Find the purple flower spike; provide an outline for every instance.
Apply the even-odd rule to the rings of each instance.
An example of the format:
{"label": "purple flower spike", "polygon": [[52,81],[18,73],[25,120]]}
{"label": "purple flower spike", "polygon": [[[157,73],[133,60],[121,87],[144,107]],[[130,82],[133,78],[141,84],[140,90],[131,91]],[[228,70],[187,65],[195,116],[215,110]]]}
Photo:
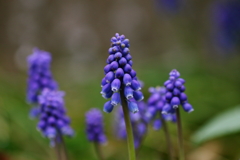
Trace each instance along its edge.
{"label": "purple flower spike", "polygon": [[[111,98],[111,105],[115,106],[121,103],[120,93],[124,95],[128,102],[131,98],[135,101],[141,101],[143,98],[143,94],[140,92],[141,88],[140,84],[136,76],[137,74],[132,68],[132,63],[133,65],[132,59],[129,48],[130,47],[129,40],[124,37],[126,36],[122,35],[119,35],[117,32],[114,37],[111,38],[111,46],[109,50],[109,54],[110,54],[107,60],[107,64],[104,68],[105,77],[103,79],[101,83],[102,89],[101,93],[104,98]],[[135,106],[134,104],[133,106],[128,109],[134,112],[138,111]],[[110,93],[108,84],[106,83],[111,84],[111,91],[115,93]],[[134,93],[132,92],[135,91]]]}
{"label": "purple flower spike", "polygon": [[43,135],[51,140],[50,144],[54,145],[54,140],[58,138],[61,135],[73,136],[74,133],[70,126],[70,120],[66,115],[66,110],[64,106],[64,99],[63,101],[64,92],[58,91],[52,91],[48,89],[44,89],[41,95],[38,97],[40,106],[40,115],[39,119],[38,128],[43,134]]}
{"label": "purple flower spike", "polygon": [[33,103],[37,104],[38,103],[38,99],[39,93],[41,93],[44,88],[48,88],[52,90],[56,90],[58,87],[56,81],[53,80],[52,74],[50,70],[51,56],[49,52],[44,51],[37,49],[39,48],[34,48],[33,53],[27,58],[29,69],[28,74],[27,93],[27,100],[29,103]]}
{"label": "purple flower spike", "polygon": [[[172,93],[165,91],[167,90],[163,87],[159,87],[153,88],[152,86],[149,90],[151,94],[151,95],[148,100],[148,109],[146,113],[146,118],[147,122],[151,121],[155,121],[153,123],[153,128],[156,130],[160,129],[162,124],[161,122],[162,120],[166,121],[170,121],[175,122],[173,120],[176,115],[174,114],[169,114],[167,113],[172,113],[172,107],[167,102],[170,97],[171,99],[172,97]],[[168,99],[167,98],[168,96]]]}
{"label": "purple flower spike", "polygon": [[167,92],[165,96],[166,98],[166,104],[163,108],[162,114],[174,113],[175,111],[175,109],[177,109],[179,105],[182,105],[183,109],[188,113],[193,111],[193,110],[192,106],[188,103],[188,99],[186,94],[184,93],[185,89],[184,83],[185,85],[185,80],[181,78],[178,77],[180,77],[180,73],[175,69],[171,71],[169,75],[170,75],[169,80],[167,80],[164,84],[167,90]]}
{"label": "purple flower spike", "polygon": [[86,133],[89,141],[94,142],[100,143],[101,144],[106,143],[107,140],[105,134],[104,135],[103,123],[103,119],[102,114],[100,110],[94,108],[87,112],[85,116],[86,116]]}

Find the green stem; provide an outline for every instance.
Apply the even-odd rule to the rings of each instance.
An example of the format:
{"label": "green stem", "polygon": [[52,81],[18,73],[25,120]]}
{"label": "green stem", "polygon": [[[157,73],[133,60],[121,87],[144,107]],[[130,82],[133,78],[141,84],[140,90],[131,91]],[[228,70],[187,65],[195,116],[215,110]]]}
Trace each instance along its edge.
{"label": "green stem", "polygon": [[174,160],[173,153],[173,149],[170,135],[168,129],[167,125],[165,121],[161,115],[160,119],[161,117],[161,120],[163,128],[164,133],[166,138],[168,150],[169,155],[170,159],[170,160]]}
{"label": "green stem", "polygon": [[62,160],[61,151],[60,145],[55,138],[54,142],[55,140],[55,148],[54,146],[55,149],[57,160]]}
{"label": "green stem", "polygon": [[182,127],[181,122],[180,111],[178,107],[176,110],[177,122],[178,136],[179,153],[179,160],[185,160],[184,149],[183,142],[182,131]]}
{"label": "green stem", "polygon": [[120,92],[121,97],[121,101],[124,115],[125,125],[126,125],[127,137],[128,148],[129,156],[129,160],[135,160],[136,158],[134,145],[134,141],[132,128],[130,118],[128,107],[128,105],[126,99],[124,95],[124,93],[123,88]]}
{"label": "green stem", "polygon": [[59,135],[60,139],[60,143],[59,143],[61,151],[62,159],[64,160],[68,160],[68,157],[66,147],[63,136],[61,135],[63,134],[59,134],[60,136]]}
{"label": "green stem", "polygon": [[104,160],[102,153],[100,149],[100,147],[99,143],[95,142],[94,141],[94,145],[95,151],[99,160]]}

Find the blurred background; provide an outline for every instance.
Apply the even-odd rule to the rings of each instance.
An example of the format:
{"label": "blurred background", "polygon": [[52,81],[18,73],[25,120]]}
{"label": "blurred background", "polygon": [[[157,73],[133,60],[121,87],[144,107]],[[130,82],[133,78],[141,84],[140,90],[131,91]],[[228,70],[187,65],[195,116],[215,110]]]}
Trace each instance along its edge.
{"label": "blurred background", "polygon": [[[168,79],[168,73],[173,69],[177,69],[186,81],[186,93],[195,110],[190,114],[182,112],[184,140],[186,153],[189,160],[236,160],[240,158],[240,113],[233,121],[222,121],[216,122],[225,133],[220,136],[213,136],[204,141],[203,133],[195,136],[214,117],[230,110],[240,104],[240,49],[240,0],[204,0],[200,1],[194,0],[152,0],[148,1],[142,0],[135,1],[121,0],[79,0],[59,1],[37,0],[14,0],[8,1],[0,0],[0,160],[55,160],[54,150],[49,145],[49,141],[40,134],[36,129],[37,120],[31,120],[28,115],[31,107],[26,101],[27,62],[26,57],[32,53],[32,49],[36,46],[43,50],[51,52],[53,58],[52,65],[52,72],[61,89],[66,92],[65,100],[68,113],[72,120],[72,126],[76,133],[75,137],[65,139],[69,154],[70,160],[97,160],[92,144],[87,141],[85,133],[85,112],[93,107],[101,109],[106,101],[100,94],[101,89],[100,82],[104,75],[103,70],[110,45],[110,38],[116,33],[124,34],[130,40],[132,57],[134,63],[133,67],[136,71],[139,79],[144,82],[143,92],[146,100],[149,96],[148,87],[163,85],[164,81]],[[108,144],[102,147],[103,155],[109,160],[119,160],[128,159],[126,142],[117,139],[114,135],[113,129],[114,121],[114,114],[104,114],[105,129],[108,140]],[[163,131],[154,131],[149,125],[149,132],[141,147],[138,160],[146,160],[165,159],[167,152]],[[169,123],[172,137],[174,141],[175,155],[177,155],[177,137],[175,124]],[[235,123],[239,124],[231,132],[224,128]]]}

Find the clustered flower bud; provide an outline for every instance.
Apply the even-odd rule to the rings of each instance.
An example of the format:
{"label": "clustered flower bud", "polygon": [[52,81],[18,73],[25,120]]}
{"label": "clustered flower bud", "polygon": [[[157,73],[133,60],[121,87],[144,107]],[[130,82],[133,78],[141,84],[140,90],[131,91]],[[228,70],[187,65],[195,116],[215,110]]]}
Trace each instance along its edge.
{"label": "clustered flower bud", "polygon": [[185,89],[184,83],[185,85],[185,80],[181,78],[179,78],[180,74],[176,69],[175,69],[171,71],[169,75],[170,75],[169,80],[167,80],[164,84],[167,90],[165,95],[166,103],[163,107],[162,111],[162,115],[163,114],[175,113],[175,109],[176,109],[181,105],[185,111],[189,113],[193,111],[194,110],[192,106],[188,103],[187,95],[184,93]]}
{"label": "clustered flower bud", "polygon": [[125,36],[124,35],[120,35],[117,33],[114,35],[116,36],[111,38],[111,46],[109,49],[109,57],[108,57],[106,62],[107,64],[104,68],[105,77],[103,78],[101,83],[102,89],[101,93],[103,97],[107,99],[111,98],[112,99],[104,104],[104,108],[103,110],[108,113],[112,111],[114,106],[121,104],[121,100],[120,91],[123,92],[124,95],[128,103],[129,109],[130,111],[134,113],[138,112],[138,107],[136,101],[140,101],[144,98],[142,93],[140,84],[136,76],[136,73],[132,68],[133,63],[129,48],[130,47],[129,40],[125,38]]}
{"label": "clustered flower bud", "polygon": [[151,95],[148,100],[148,108],[145,114],[145,118],[146,122],[154,121],[153,122],[153,127],[155,130],[159,130],[161,128],[162,124],[161,120],[168,121],[176,122],[176,115],[174,114],[168,114],[163,115],[162,112],[163,107],[166,105],[166,98],[165,100],[166,89],[163,87],[155,87],[157,88],[152,87],[148,89],[150,90],[148,91],[152,94]]}
{"label": "clustered flower bud", "polygon": [[[140,146],[141,142],[147,131],[147,124],[143,116],[145,112],[146,106],[147,105],[143,102],[138,102],[139,110],[139,112],[135,113],[136,114],[130,113],[130,118],[133,130],[134,142],[135,148],[137,148]],[[127,137],[126,129],[123,112],[122,107],[121,107],[117,110],[116,115],[116,135],[121,139],[126,139]]]}
{"label": "clustered flower bud", "polygon": [[40,105],[40,113],[39,122],[37,128],[42,132],[43,136],[44,136],[50,139],[51,143],[49,143],[53,146],[55,145],[55,141],[57,138],[58,140],[61,135],[73,136],[74,132],[72,128],[70,126],[70,118],[66,116],[66,110],[64,106],[64,99],[63,101],[64,92],[58,91],[53,91],[48,89],[44,89],[41,95],[39,96],[38,101]]}
{"label": "clustered flower bud", "polygon": [[37,103],[38,101],[38,96],[42,91],[44,88],[48,88],[52,90],[53,90],[57,89],[57,85],[56,81],[53,80],[51,71],[50,70],[51,56],[48,52],[40,50],[37,48],[36,47],[33,51],[33,54],[29,55],[27,61],[28,61],[29,69],[28,75],[27,92],[27,101],[30,103]]}
{"label": "clustered flower bud", "polygon": [[85,116],[86,116],[86,130],[87,136],[89,141],[100,143],[105,143],[107,141],[104,133],[103,126],[103,119],[102,114],[100,110],[94,108],[87,112]]}

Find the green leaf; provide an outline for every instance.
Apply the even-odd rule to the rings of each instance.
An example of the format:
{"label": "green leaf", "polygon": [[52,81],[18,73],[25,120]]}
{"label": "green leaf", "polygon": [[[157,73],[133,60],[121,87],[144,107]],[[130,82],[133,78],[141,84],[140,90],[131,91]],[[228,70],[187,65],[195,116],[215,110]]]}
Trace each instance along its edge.
{"label": "green leaf", "polygon": [[202,142],[223,136],[231,134],[238,132],[240,132],[240,105],[238,105],[238,106],[218,115],[212,119],[206,124],[202,127],[192,136],[192,140],[196,143],[202,143]]}

